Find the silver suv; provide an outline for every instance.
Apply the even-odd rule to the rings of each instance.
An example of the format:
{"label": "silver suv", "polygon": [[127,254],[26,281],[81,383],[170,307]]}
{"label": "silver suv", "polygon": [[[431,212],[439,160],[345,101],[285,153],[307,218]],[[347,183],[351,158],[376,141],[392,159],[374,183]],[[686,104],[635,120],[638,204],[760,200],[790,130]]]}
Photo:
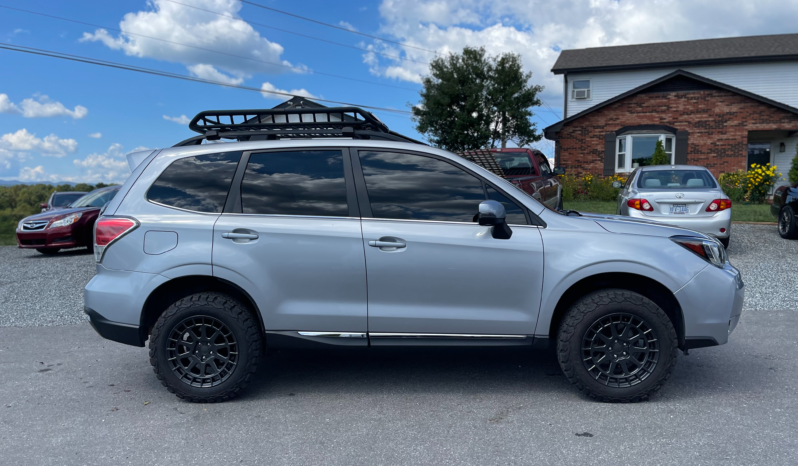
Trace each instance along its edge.
{"label": "silver suv", "polygon": [[[95,224],[96,275],[85,288],[85,312],[97,332],[105,338],[140,347],[149,338],[150,361],[163,386],[181,398],[201,402],[223,401],[238,395],[250,381],[266,348],[348,346],[501,346],[554,347],[566,377],[586,395],[602,401],[639,401],[658,390],[674,368],[678,351],[724,344],[740,319],[744,294],[743,281],[717,240],[698,232],[627,218],[551,210],[500,177],[452,153],[422,145],[392,132],[371,114],[355,107],[201,112],[189,126],[202,134],[167,149],[129,156],[135,170]],[[222,139],[238,141],[221,144],[204,144]]]}

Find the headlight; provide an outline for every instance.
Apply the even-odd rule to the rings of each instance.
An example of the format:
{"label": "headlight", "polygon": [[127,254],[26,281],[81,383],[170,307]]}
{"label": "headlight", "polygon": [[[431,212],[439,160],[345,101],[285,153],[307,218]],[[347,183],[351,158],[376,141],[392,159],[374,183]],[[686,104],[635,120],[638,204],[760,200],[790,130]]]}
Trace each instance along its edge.
{"label": "headlight", "polygon": [[53,228],[62,227],[74,224],[81,217],[81,213],[75,213],[67,216],[51,223],[48,228]]}
{"label": "headlight", "polygon": [[21,231],[23,227],[23,223],[25,219],[23,219],[19,221],[17,228],[18,231]]}
{"label": "headlight", "polygon": [[677,243],[716,266],[722,269],[728,260],[725,248],[717,239],[707,239],[695,237],[679,236],[669,238],[673,241]]}

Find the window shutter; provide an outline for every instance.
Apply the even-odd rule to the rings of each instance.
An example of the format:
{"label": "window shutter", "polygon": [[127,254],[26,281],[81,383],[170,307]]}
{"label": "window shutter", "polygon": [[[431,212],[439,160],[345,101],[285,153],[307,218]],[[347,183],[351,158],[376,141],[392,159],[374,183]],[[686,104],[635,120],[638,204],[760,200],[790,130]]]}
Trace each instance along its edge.
{"label": "window shutter", "polygon": [[676,133],[675,145],[674,150],[675,150],[674,159],[675,164],[680,165],[687,165],[688,139],[689,132],[686,130],[678,130]]}
{"label": "window shutter", "polygon": [[604,162],[603,175],[607,176],[609,175],[613,175],[615,171],[615,166],[616,154],[615,150],[616,142],[616,132],[609,132],[605,134],[604,140],[605,144],[604,155]]}

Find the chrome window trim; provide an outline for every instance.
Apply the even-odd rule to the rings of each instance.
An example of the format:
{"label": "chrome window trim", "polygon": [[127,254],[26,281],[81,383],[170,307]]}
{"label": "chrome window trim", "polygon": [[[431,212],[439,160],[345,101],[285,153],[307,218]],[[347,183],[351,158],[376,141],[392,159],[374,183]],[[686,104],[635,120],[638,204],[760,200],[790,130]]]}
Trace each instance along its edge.
{"label": "chrome window trim", "polygon": [[441,338],[464,339],[524,339],[529,337],[526,335],[501,335],[479,334],[449,334],[415,333],[377,333],[369,332],[368,334],[370,338]]}
{"label": "chrome window trim", "polygon": [[297,333],[301,336],[313,337],[332,338],[366,338],[366,333],[360,332],[318,332],[298,331]]}
{"label": "chrome window trim", "polygon": [[319,216],[301,215],[279,214],[253,214],[247,213],[225,212],[220,215],[235,216],[246,216],[265,217],[288,218],[297,218],[320,219],[352,220],[360,220],[360,217],[351,217],[329,216]]}
{"label": "chrome window trim", "polygon": [[[444,224],[472,226],[480,226],[477,222],[463,222],[441,221],[428,220],[412,219],[391,219],[385,218],[363,217],[362,220],[370,220],[388,222],[410,222],[427,223]],[[529,225],[507,224],[514,227],[523,227],[542,228],[537,225]]]}

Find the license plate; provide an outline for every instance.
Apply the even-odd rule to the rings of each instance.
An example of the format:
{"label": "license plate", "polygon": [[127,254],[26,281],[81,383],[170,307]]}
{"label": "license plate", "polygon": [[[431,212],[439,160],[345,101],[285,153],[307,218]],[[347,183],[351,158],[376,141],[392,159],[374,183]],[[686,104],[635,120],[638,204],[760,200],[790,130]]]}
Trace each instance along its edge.
{"label": "license plate", "polygon": [[670,214],[688,214],[689,212],[687,205],[683,204],[674,204],[670,206]]}

